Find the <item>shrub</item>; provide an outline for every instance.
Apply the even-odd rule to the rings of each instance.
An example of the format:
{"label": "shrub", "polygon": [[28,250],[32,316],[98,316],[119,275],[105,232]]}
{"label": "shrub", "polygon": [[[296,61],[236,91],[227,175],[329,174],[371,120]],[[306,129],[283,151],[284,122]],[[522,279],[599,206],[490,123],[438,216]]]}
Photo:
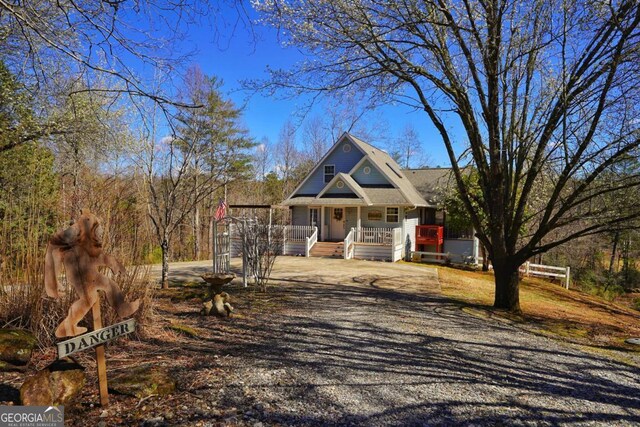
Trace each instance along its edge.
{"label": "shrub", "polygon": [[[4,290],[0,291],[0,327],[13,327],[27,329],[33,332],[42,347],[52,346],[56,341],[54,333],[60,322],[66,317],[69,307],[78,298],[72,287],[63,282],[65,289],[57,300],[46,297],[43,282],[42,274],[40,279],[21,284],[5,286]],[[126,278],[120,278],[118,284],[128,300],[141,299],[140,307],[135,317],[140,326],[138,333],[143,334],[146,326],[152,324],[153,310],[153,287],[150,282],[148,268],[133,266],[127,269],[128,273]],[[108,305],[105,298],[101,294],[103,325],[108,325],[116,322],[116,314]],[[89,312],[81,323],[85,326],[90,326],[91,315]]]}
{"label": "shrub", "polygon": [[574,283],[577,283],[581,290],[590,294],[595,295],[610,301],[614,299],[618,296],[625,292],[622,283],[622,278],[620,274],[609,275],[606,271],[598,271],[586,268],[576,270],[574,277]]}

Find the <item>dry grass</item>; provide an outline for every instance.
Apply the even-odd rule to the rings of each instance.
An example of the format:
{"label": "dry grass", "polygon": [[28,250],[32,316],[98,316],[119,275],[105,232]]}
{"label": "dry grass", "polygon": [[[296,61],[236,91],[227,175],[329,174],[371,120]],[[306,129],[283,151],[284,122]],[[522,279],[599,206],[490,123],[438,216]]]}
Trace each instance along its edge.
{"label": "dry grass", "polygon": [[[54,331],[67,314],[70,306],[77,298],[75,290],[62,279],[65,289],[57,301],[46,296],[44,290],[43,279],[39,278],[24,284],[7,286],[0,294],[0,327],[11,327],[27,329],[34,333],[42,349],[53,345],[56,341]],[[154,303],[153,288],[150,282],[148,267],[128,267],[127,277],[119,279],[118,284],[128,300],[141,299],[141,305],[135,316],[138,323],[137,334],[144,334],[146,327],[152,323]],[[106,298],[102,298],[103,324],[107,325],[116,322],[117,315],[106,302]],[[81,324],[86,326],[91,315],[87,315]]]}
{"label": "dry grass", "polygon": [[538,278],[524,278],[521,283],[520,296],[522,315],[515,315],[492,309],[494,294],[494,278],[492,273],[465,271],[447,267],[438,267],[439,275],[443,294],[466,305],[465,311],[471,311],[484,316],[502,318],[519,323],[531,331],[560,338],[566,341],[592,346],[640,352],[640,347],[626,344],[624,340],[630,337],[640,337],[640,312],[606,300],[574,290],[566,290],[561,286]]}

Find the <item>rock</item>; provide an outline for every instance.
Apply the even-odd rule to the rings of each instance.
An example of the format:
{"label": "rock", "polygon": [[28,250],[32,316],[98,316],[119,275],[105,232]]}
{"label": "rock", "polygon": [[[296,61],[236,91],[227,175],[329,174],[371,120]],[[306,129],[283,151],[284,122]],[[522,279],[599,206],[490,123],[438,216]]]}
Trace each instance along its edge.
{"label": "rock", "polygon": [[143,426],[156,427],[162,426],[166,425],[165,420],[164,418],[160,416],[161,417],[156,417],[148,419],[144,421]]}
{"label": "rock", "polygon": [[222,317],[228,317],[233,310],[233,308],[230,304],[230,297],[228,293],[222,292],[214,296],[213,303],[215,310],[216,314]]}
{"label": "rock", "polygon": [[29,361],[33,350],[37,345],[37,340],[31,332],[19,329],[0,329],[0,371],[9,370],[14,370],[18,366],[26,365]]}
{"label": "rock", "polygon": [[166,368],[150,365],[145,365],[114,375],[109,382],[109,389],[116,393],[133,396],[140,398],[148,397],[152,395],[163,396],[167,395],[175,391],[175,382]]}
{"label": "rock", "polygon": [[201,314],[204,315],[209,315],[213,307],[213,301],[210,300],[203,303],[203,307],[201,311]]}
{"label": "rock", "polygon": [[20,390],[20,397],[22,405],[33,406],[48,406],[69,405],[82,389],[85,383],[85,377],[84,368],[72,359],[67,357],[56,361],[47,367],[26,379]]}

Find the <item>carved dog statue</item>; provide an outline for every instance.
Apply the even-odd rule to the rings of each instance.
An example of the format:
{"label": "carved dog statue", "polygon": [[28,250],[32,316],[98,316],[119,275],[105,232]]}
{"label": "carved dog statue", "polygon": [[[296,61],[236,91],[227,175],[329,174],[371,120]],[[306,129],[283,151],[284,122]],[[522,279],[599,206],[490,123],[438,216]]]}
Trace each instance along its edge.
{"label": "carved dog statue", "polygon": [[47,249],[45,259],[45,287],[48,297],[59,298],[57,277],[63,264],[65,269],[67,280],[75,289],[80,298],[71,305],[67,316],[57,328],[55,334],[59,338],[78,335],[86,332],[86,328],[78,326],[78,322],[82,319],[99,299],[97,291],[100,290],[104,292],[110,305],[115,309],[119,317],[126,317],[136,312],[140,304],[139,300],[132,302],[126,302],[124,296],[115,282],[98,271],[98,267],[105,266],[117,274],[127,274],[124,266],[112,256],[102,252],[102,230],[99,219],[87,209],[83,209],[78,220],[66,229],[58,232],[51,237]]}

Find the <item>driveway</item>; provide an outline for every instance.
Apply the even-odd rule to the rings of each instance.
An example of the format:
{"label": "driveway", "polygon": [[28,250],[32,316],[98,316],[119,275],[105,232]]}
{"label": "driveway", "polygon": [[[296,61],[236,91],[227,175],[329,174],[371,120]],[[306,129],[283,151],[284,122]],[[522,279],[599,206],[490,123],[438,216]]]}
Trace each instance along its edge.
{"label": "driveway", "polygon": [[[202,392],[201,396],[217,408],[242,408],[244,416],[232,417],[226,422],[243,424],[330,425],[624,425],[640,423],[640,370],[608,359],[583,352],[571,346],[525,332],[510,324],[474,317],[464,312],[455,304],[440,295],[437,270],[404,264],[310,258],[280,257],[272,275],[279,284],[273,295],[283,298],[284,311],[266,317],[249,332],[255,338],[230,345],[215,364],[230,374],[222,391],[216,386]],[[207,264],[174,265],[171,270],[187,276],[198,269]]]}

